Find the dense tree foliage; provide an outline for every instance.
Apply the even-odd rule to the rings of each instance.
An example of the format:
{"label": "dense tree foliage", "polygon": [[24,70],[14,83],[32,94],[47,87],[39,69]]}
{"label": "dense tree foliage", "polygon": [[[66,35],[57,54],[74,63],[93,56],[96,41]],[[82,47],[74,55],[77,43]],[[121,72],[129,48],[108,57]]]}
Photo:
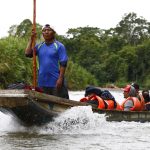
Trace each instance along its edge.
{"label": "dense tree foliage", "polygon": [[13,83],[19,81],[23,81],[30,82],[32,77],[31,74],[32,71],[31,62],[27,60],[28,59],[24,57],[24,51],[26,43],[24,39],[20,39],[12,37],[7,37],[9,38],[1,39],[0,42],[0,79],[0,87],[3,88],[7,86],[8,84]]}
{"label": "dense tree foliage", "polygon": [[[150,88],[150,58],[149,60],[150,52],[150,23],[142,17],[137,17],[136,13],[130,13],[124,15],[121,21],[117,24],[115,28],[111,28],[107,30],[101,29],[94,27],[81,27],[73,29],[69,29],[66,36],[57,35],[57,39],[59,39],[66,46],[69,57],[69,61],[67,70],[66,75],[68,83],[69,89],[75,90],[84,88],[88,85],[104,86],[112,83],[122,87],[125,83],[137,82],[144,87]],[[7,84],[17,81],[21,81],[23,80],[31,84],[32,80],[32,63],[29,59],[24,56],[24,50],[27,44],[27,40],[30,36],[32,25],[31,21],[29,19],[25,19],[18,25],[12,25],[9,30],[9,37],[0,40],[0,88],[6,87]],[[39,24],[37,24],[37,40],[41,40],[41,30],[42,26]]]}

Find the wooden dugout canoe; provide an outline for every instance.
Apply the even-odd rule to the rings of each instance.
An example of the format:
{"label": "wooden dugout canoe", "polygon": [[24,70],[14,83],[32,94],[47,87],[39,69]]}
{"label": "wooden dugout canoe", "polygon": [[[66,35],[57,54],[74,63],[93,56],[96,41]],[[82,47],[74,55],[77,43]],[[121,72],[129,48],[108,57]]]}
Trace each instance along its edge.
{"label": "wooden dugout canoe", "polygon": [[13,115],[18,121],[24,125],[28,126],[37,125],[42,125],[49,122],[53,120],[53,118],[71,107],[78,106],[84,106],[91,105],[92,107],[93,112],[101,113],[105,114],[107,122],[108,121],[136,121],[145,122],[150,121],[150,113],[149,111],[129,112],[125,111],[107,110],[101,110],[97,109],[95,105],[90,104],[77,101],[71,100],[66,99],[50,95],[45,94],[30,90],[0,90],[0,110],[5,113],[9,113]]}
{"label": "wooden dugout canoe", "polygon": [[71,107],[76,106],[84,106],[89,105],[89,104],[71,100],[65,99],[58,97],[41,93],[35,91],[29,90],[0,90],[0,111],[2,111],[4,113],[9,113],[13,115],[20,123],[22,123],[27,126],[36,125],[42,125],[49,122],[53,120],[53,117],[55,117],[58,115]]}

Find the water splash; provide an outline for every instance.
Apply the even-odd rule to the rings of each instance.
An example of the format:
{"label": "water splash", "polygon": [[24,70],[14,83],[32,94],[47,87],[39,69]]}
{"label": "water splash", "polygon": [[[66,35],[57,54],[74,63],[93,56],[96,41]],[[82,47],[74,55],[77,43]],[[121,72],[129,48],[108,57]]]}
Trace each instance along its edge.
{"label": "water splash", "polygon": [[47,134],[76,134],[81,133],[86,134],[86,132],[87,130],[88,132],[87,133],[92,132],[98,127],[96,126],[102,126],[103,123],[107,123],[106,122],[104,115],[95,113],[92,112],[91,106],[79,106],[77,107],[73,107],[60,114],[58,117],[54,118],[54,121],[49,123],[48,124],[41,127],[34,126],[32,127],[24,127],[17,123],[11,115],[5,114],[0,112],[0,132],[27,132],[33,134],[31,133]]}
{"label": "water splash", "polygon": [[23,127],[16,122],[16,120],[14,120],[13,116],[10,114],[5,114],[1,112],[0,113],[0,134],[4,133],[5,132],[15,132],[22,131],[24,127]]}
{"label": "water splash", "polygon": [[86,134],[86,130],[89,135],[90,130],[91,131],[96,130],[97,126],[102,126],[104,122],[105,124],[106,122],[104,115],[95,113],[92,112],[91,106],[77,106],[79,107],[74,107],[68,110],[61,114],[60,115],[59,117],[55,118],[55,120],[42,128],[42,130],[40,130],[40,132],[46,134],[44,133],[53,134],[79,134],[77,133],[83,134],[81,133]]}

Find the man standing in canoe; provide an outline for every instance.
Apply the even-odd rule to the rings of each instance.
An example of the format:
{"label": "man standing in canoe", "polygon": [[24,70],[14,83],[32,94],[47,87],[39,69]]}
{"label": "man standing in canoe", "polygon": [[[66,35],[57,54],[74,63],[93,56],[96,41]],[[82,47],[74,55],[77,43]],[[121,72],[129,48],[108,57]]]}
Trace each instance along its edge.
{"label": "man standing in canoe", "polygon": [[[38,73],[38,86],[42,88],[44,90],[44,94],[45,93],[69,99],[68,91],[66,85],[64,77],[65,72],[67,65],[68,57],[64,45],[55,39],[55,35],[56,33],[54,29],[49,26],[51,25],[47,24],[43,27],[42,32],[42,33],[44,40],[44,42],[40,43],[35,45],[36,54],[38,57],[39,68]],[[28,57],[32,57],[33,55],[33,47],[32,49],[33,40],[36,35],[36,34],[33,30],[31,36],[31,37],[29,42],[25,51],[25,55]]]}

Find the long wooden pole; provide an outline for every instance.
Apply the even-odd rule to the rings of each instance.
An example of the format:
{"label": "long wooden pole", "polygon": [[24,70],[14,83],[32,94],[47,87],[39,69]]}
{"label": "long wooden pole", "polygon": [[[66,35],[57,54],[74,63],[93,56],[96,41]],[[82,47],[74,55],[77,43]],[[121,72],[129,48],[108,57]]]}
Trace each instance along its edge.
{"label": "long wooden pole", "polygon": [[[33,43],[32,47],[33,45],[32,49],[33,47],[33,83],[34,89],[35,89],[37,81],[35,80],[37,80],[36,77],[37,79],[36,72],[36,51],[35,47],[36,37],[34,37]],[[33,0],[33,30],[35,34],[36,32],[36,0]]]}

